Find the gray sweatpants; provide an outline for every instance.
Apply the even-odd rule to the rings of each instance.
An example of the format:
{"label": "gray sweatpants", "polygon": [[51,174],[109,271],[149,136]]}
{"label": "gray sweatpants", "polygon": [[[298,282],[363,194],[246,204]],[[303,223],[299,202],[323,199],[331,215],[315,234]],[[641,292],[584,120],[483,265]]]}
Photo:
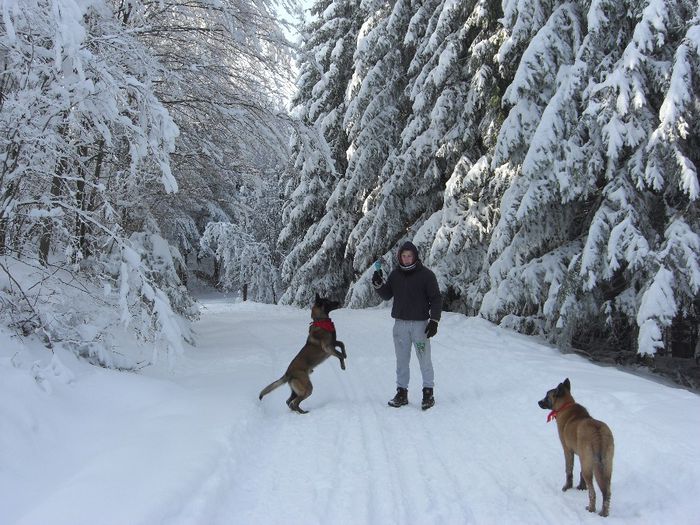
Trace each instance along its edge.
{"label": "gray sweatpants", "polygon": [[434,384],[434,373],[432,364],[430,342],[424,333],[429,320],[409,321],[396,319],[393,329],[393,335],[396,357],[396,378],[397,387],[408,388],[410,377],[410,361],[412,348],[415,344],[416,353],[420,367],[424,387],[432,388]]}

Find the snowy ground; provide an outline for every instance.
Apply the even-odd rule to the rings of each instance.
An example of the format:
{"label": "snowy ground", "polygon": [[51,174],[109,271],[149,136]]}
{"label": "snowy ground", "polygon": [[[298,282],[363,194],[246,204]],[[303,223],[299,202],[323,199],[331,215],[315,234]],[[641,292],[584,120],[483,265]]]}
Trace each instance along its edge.
{"label": "snowy ground", "polygon": [[[303,404],[309,415],[290,413],[284,402],[288,394],[286,385],[259,401],[258,391],[279,376],[303,343],[309,320],[308,310],[213,300],[202,303],[203,315],[196,327],[199,344],[169,370],[152,368],[137,374],[109,371],[81,364],[62,353],[52,367],[44,349],[21,349],[16,341],[0,334],[0,523],[41,525],[342,524],[544,524],[604,523],[697,525],[700,521],[700,398],[690,392],[560,353],[527,337],[503,331],[482,320],[447,313],[432,344],[436,376],[436,407],[424,413],[419,409],[420,374],[414,361],[409,406],[394,410],[385,404],[394,392],[394,362],[389,309],[341,310],[332,315],[349,355],[345,372],[334,358],[321,365],[313,375],[315,391]],[[612,428],[616,442],[611,515],[607,520],[585,511],[587,495],[575,490],[562,493],[564,462],[554,423],[546,424],[547,412],[537,407],[536,401],[565,377],[570,377],[575,398]]]}

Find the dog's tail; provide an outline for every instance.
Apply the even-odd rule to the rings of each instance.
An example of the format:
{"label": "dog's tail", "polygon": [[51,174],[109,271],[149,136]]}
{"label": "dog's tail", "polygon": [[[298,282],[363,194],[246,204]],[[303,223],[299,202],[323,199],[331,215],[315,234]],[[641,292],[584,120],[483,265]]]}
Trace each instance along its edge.
{"label": "dog's tail", "polygon": [[289,379],[286,374],[279,379],[267,386],[260,392],[259,397],[260,400],[266,395],[275,389],[281,386],[289,381]]}

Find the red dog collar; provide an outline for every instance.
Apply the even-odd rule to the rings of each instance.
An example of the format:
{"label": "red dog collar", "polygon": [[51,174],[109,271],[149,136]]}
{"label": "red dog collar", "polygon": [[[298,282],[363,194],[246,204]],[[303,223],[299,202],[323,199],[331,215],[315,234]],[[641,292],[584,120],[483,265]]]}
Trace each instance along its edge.
{"label": "red dog collar", "polygon": [[316,320],[311,323],[311,326],[320,328],[329,332],[334,332],[335,328],[333,323],[331,319],[319,319],[321,320]]}
{"label": "red dog collar", "polygon": [[551,422],[554,419],[556,419],[559,413],[569,408],[575,404],[573,402],[569,402],[561,407],[557,410],[552,410],[548,415],[547,419],[547,423]]}

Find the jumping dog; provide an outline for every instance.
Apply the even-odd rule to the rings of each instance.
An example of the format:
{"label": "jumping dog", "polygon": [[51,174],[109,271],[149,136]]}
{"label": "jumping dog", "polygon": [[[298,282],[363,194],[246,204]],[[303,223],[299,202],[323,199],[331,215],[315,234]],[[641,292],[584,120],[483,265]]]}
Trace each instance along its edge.
{"label": "jumping dog", "polygon": [[[309,377],[314,368],[331,356],[337,357],[340,362],[341,369],[345,370],[345,358],[347,357],[344,343],[336,339],[336,333],[334,325],[329,317],[329,313],[340,306],[341,303],[322,298],[317,293],[311,311],[312,321],[306,343],[299,352],[292,360],[283,376],[266,387],[259,394],[260,401],[267,394],[285,383],[289,384],[292,392],[286,402],[290,409],[299,413],[308,413],[298,405],[312,394],[313,387]],[[335,349],[340,347],[340,351]]]}

